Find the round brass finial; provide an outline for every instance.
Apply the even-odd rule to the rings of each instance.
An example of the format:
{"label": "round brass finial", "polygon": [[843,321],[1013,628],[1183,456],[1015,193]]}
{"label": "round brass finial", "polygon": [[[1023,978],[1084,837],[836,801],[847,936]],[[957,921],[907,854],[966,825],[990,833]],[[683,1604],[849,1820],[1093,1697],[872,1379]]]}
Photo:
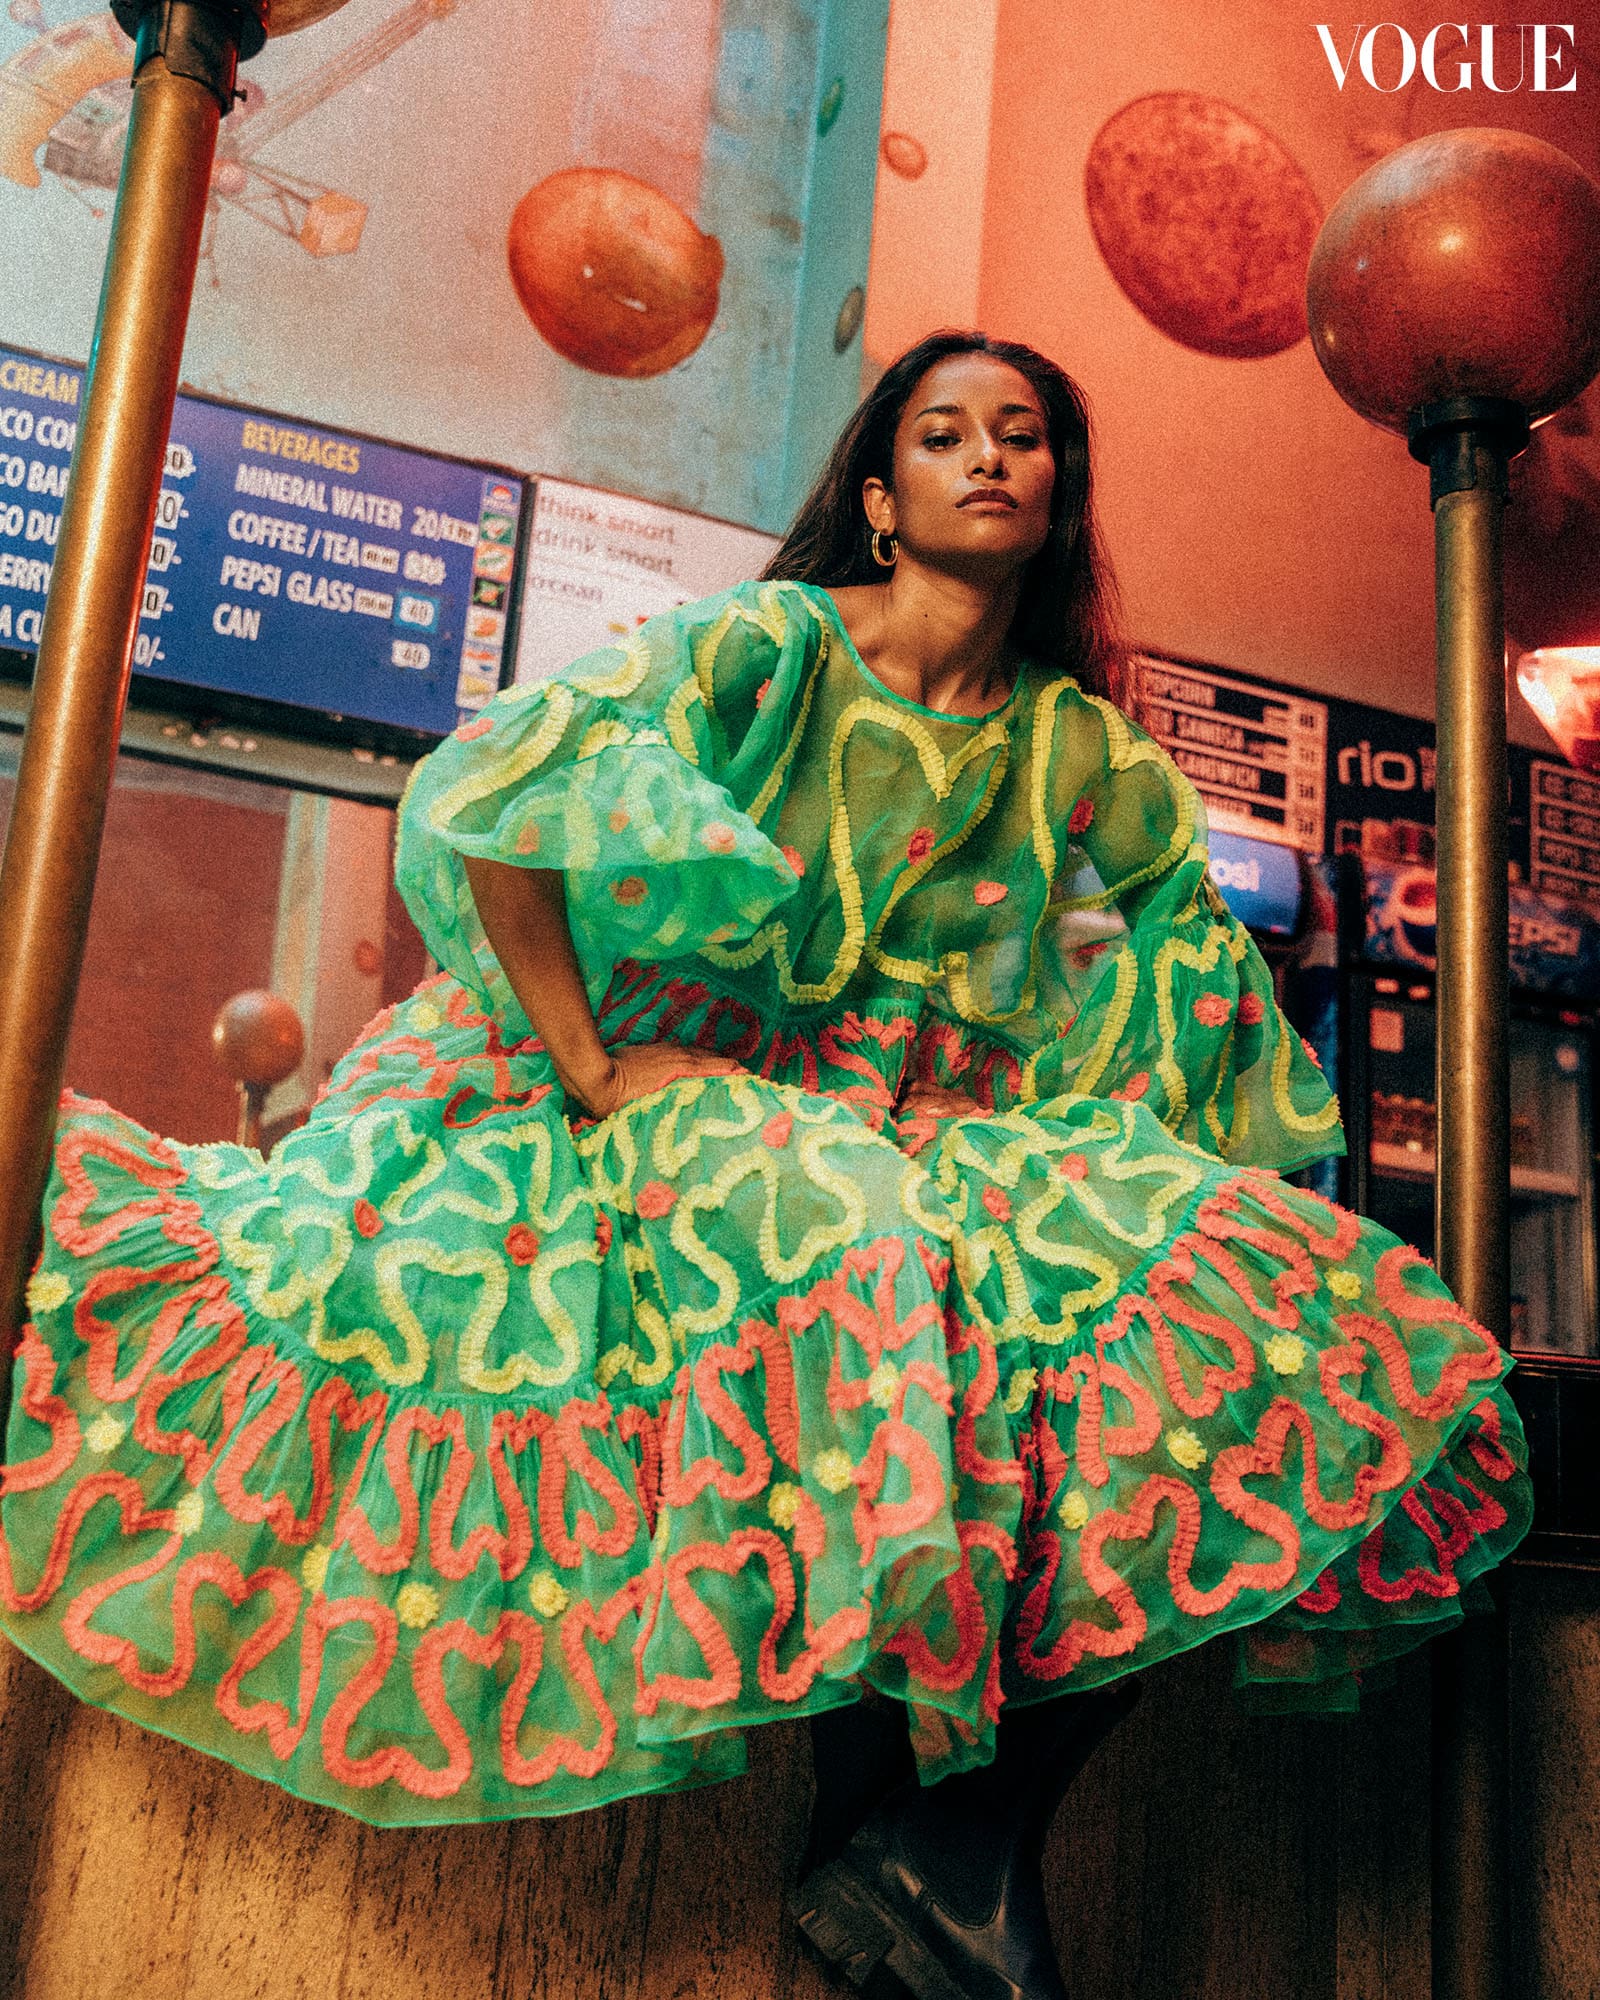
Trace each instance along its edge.
{"label": "round brass finial", "polygon": [[1330,212],[1312,251],[1308,277],[1308,318],[1317,358],[1340,396],[1371,421],[1402,434],[1418,409],[1463,398],[1489,398],[1515,405],[1535,423],[1579,393],[1600,368],[1600,189],[1568,155],[1540,140],[1513,130],[1463,128],[1433,134],[1396,149],[1356,180]]}
{"label": "round brass finial", "polygon": [[263,1089],[284,1080],[298,1068],[304,1054],[305,1036],[299,1016],[289,1003],[268,991],[256,989],[237,993],[224,1004],[214,1019],[212,1031],[213,1052],[220,1066],[237,1081],[252,1089]]}

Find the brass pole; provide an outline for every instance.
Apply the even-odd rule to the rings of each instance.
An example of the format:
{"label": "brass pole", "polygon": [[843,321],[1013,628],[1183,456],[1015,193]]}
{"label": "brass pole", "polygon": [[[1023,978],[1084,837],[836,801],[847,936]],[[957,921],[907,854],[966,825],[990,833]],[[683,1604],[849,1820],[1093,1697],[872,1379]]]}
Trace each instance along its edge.
{"label": "brass pole", "polygon": [[[1505,1341],[1509,1319],[1509,961],[1506,698],[1501,546],[1507,460],[1527,434],[1519,411],[1459,408],[1432,441],[1436,563],[1438,944],[1436,1251],[1441,1274],[1469,1313]],[[1477,1617],[1433,1649],[1433,1990],[1436,2000],[1505,2000],[1510,1993],[1509,1680],[1504,1615]]]}
{"label": "brass pole", "polygon": [[239,1116],[237,1130],[237,1142],[240,1146],[259,1150],[263,1109],[269,1085],[242,1081],[239,1084]]}
{"label": "brass pole", "polygon": [[71,1014],[82,961],[102,831],[140,610],[220,115],[219,97],[204,82],[171,71],[163,54],[153,54],[138,70],[87,385],[62,516],[9,832],[0,873],[0,1364],[0,1426],[38,1228]]}
{"label": "brass pole", "polygon": [[1491,451],[1474,446],[1482,477],[1473,488],[1444,494],[1435,509],[1437,622],[1438,1051],[1436,1241],[1440,1271],[1465,1308],[1504,1341],[1509,1321],[1508,1187],[1509,1183],[1509,955],[1505,653],[1501,572],[1503,466]]}

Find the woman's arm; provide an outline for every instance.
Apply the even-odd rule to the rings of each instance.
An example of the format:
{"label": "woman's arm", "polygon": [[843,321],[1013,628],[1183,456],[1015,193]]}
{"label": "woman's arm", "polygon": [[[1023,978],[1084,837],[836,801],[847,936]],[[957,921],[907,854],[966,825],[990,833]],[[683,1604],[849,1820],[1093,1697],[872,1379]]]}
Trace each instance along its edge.
{"label": "woman's arm", "polygon": [[567,918],[564,877],[558,870],[532,869],[467,856],[462,859],[484,932],[518,1001],[548,1051],[565,1092],[600,1118],[680,1077],[736,1073],[742,1066],[712,1052],[665,1043],[629,1046],[612,1053],[603,1044],[587,994]]}

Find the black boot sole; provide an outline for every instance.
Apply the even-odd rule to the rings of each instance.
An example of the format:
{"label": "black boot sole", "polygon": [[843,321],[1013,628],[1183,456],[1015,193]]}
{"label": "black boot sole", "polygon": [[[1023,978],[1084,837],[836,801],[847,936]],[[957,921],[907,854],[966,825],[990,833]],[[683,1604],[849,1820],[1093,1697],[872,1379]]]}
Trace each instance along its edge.
{"label": "black boot sole", "polygon": [[803,1881],[792,1902],[793,1912],[800,1931],[832,1969],[859,1990],[881,1990],[885,1970],[916,2000],[969,2000],[966,1990],[920,1937],[874,1889],[842,1861],[827,1863]]}

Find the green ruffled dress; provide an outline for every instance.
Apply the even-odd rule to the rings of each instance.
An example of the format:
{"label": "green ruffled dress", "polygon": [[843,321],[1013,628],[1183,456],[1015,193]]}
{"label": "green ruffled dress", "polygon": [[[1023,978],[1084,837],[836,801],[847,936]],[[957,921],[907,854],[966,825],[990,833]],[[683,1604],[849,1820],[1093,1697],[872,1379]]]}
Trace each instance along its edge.
{"label": "green ruffled dress", "polygon": [[[1459,1617],[1464,1589],[1524,1533],[1530,1508],[1521,1431],[1500,1383],[1509,1361],[1411,1248],[1279,1176],[1342,1147],[1335,1102],[1206,873],[1205,821],[1194,789],[1123,715],[1062,677],[1025,669],[1006,707],[978,720],[923,709],[873,678],[819,588],[764,582],[679,609],[552,682],[509,690],[419,767],[402,811],[399,884],[442,971],[362,1034],[311,1115],[273,1154],[164,1142],[102,1105],[66,1098],[10,1422],[0,1544],[0,1625],[78,1694],[313,1799],[382,1824],[556,1813],[738,1773],[744,1726],[855,1700],[864,1681],[910,1703],[925,1777],[986,1760],[999,1707],[1091,1687],[1233,1629],[1253,1695],[1271,1705],[1348,1706],[1360,1676]],[[749,1073],[678,1082],[597,1123],[570,1107],[482,935],[462,857],[564,870],[578,951],[608,1041],[681,1040],[728,1053]],[[896,1118],[909,1079],[958,1087],[981,1108],[951,1122]]]}

